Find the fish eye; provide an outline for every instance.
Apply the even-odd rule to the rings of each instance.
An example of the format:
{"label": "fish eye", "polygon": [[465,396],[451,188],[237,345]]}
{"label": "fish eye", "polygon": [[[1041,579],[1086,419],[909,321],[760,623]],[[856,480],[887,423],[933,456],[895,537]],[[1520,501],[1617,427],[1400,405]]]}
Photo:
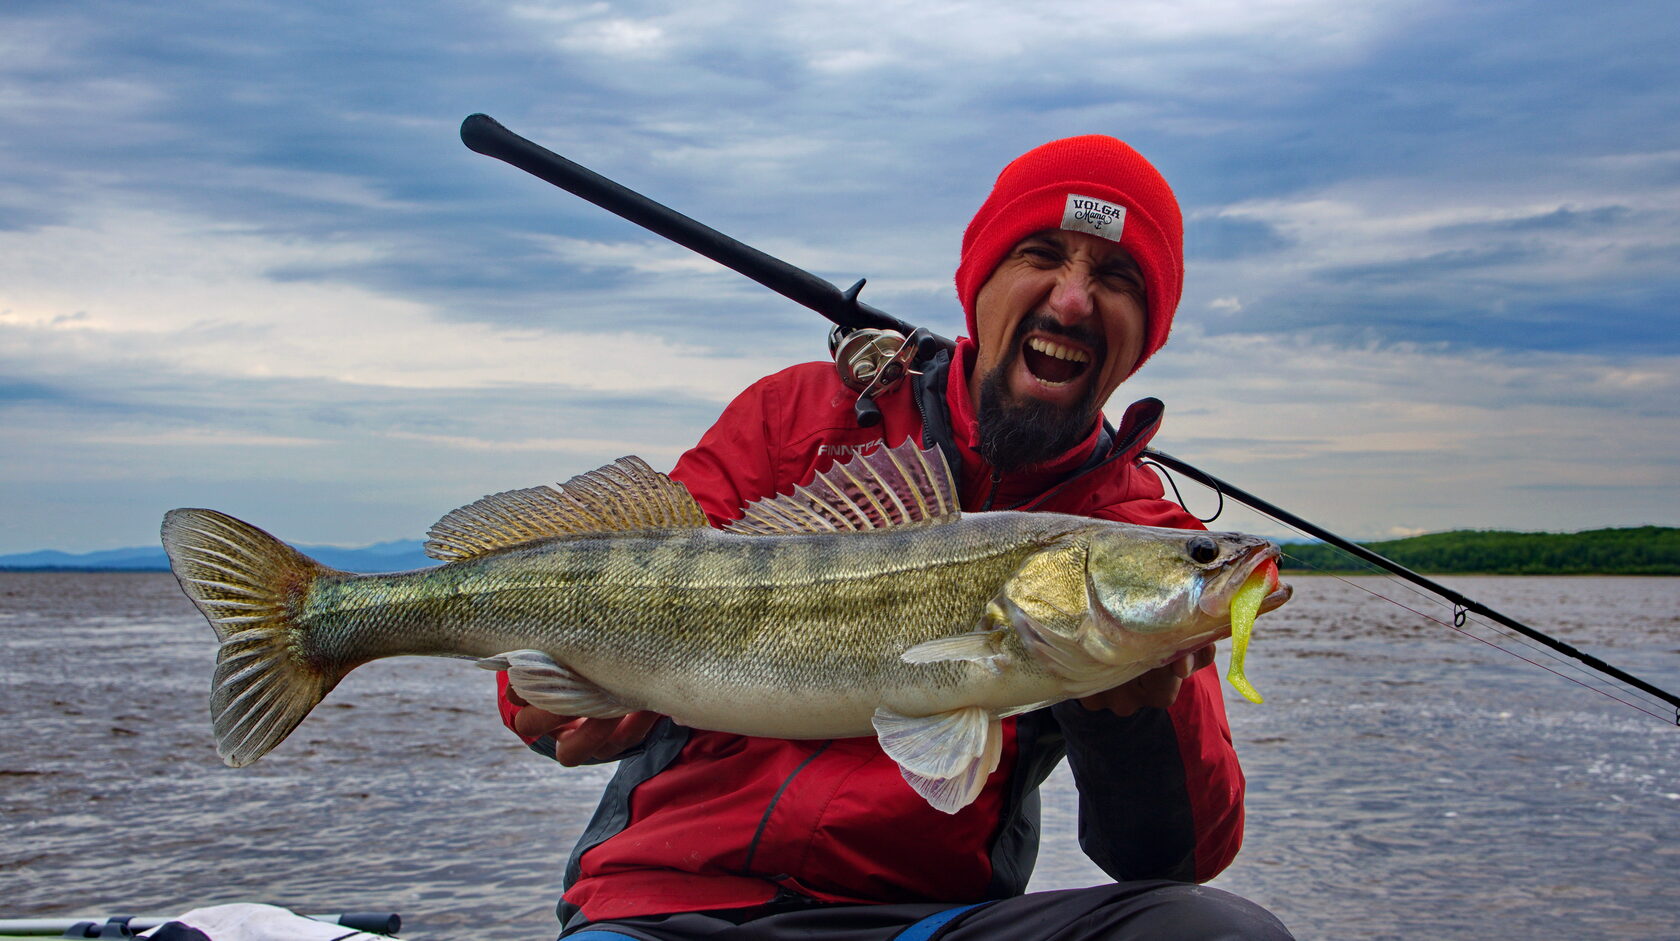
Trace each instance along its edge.
{"label": "fish eye", "polygon": [[1197,535],[1188,540],[1186,548],[1191,559],[1198,564],[1205,564],[1213,562],[1219,555],[1219,548],[1217,542],[1208,535]]}

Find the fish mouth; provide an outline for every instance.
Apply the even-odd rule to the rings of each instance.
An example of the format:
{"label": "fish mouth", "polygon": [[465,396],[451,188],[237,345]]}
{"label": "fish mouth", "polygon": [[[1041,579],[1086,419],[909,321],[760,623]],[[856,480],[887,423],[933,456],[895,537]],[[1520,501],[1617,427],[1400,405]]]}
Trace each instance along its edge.
{"label": "fish mouth", "polygon": [[1213,618],[1229,618],[1231,600],[1253,574],[1268,566],[1266,576],[1270,590],[1261,603],[1260,613],[1266,613],[1283,605],[1292,595],[1292,587],[1280,581],[1276,563],[1281,557],[1281,548],[1274,543],[1256,539],[1254,544],[1234,553],[1220,565],[1219,569],[1208,578],[1197,604],[1203,614]]}

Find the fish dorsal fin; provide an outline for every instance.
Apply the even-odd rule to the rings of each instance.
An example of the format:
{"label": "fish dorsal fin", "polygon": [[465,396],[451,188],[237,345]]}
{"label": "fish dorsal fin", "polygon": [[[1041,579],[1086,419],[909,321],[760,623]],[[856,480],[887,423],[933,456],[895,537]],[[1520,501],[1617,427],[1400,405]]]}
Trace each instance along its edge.
{"label": "fish dorsal fin", "polygon": [[425,550],[429,556],[448,562],[478,557],[493,551],[548,538],[593,533],[626,532],[704,527],[708,525],[704,512],[682,484],[656,471],[639,458],[629,456],[555,486],[540,486],[490,495],[447,514],[429,530]]}
{"label": "fish dorsal fin", "polygon": [[954,521],[960,516],[953,476],[937,446],[923,450],[912,439],[892,448],[881,447],[814,476],[809,484],[795,488],[794,492],[754,502],[743,508],[742,518],[724,527],[727,531],[744,534],[775,535],[798,533],[855,531]]}

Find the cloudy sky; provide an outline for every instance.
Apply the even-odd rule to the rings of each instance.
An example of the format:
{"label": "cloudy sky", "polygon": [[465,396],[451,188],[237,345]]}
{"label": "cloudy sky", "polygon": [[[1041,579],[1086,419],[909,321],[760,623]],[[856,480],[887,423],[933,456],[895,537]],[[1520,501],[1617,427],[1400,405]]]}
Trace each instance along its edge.
{"label": "cloudy sky", "polygon": [[[1049,4],[850,2],[579,3],[529,0],[118,3],[8,0],[0,23],[0,553],[153,544],[162,512],[178,504],[224,508],[296,542],[353,545],[420,536],[441,513],[488,492],[559,480],[629,452],[667,468],[734,393],[760,374],[826,353],[818,317],[459,142],[461,118],[482,110],[521,134],[841,285],[867,276],[865,300],[950,336],[961,330],[951,279],[961,229],[1007,159],[1050,138],[1097,131],[1124,138],[1159,164],[1185,205],[1189,270],[1173,341],[1119,396],[1164,398],[1169,418],[1155,445],[1341,532],[1363,538],[1468,526],[1552,530],[1680,522],[1680,21],[1666,3],[1163,0]],[[1187,486],[1192,509],[1210,510],[1209,494]]]}

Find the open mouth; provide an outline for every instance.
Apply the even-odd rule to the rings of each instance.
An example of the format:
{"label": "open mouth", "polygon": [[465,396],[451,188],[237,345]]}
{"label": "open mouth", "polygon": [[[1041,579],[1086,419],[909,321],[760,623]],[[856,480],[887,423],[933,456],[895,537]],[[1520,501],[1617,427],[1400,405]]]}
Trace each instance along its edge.
{"label": "open mouth", "polygon": [[1092,357],[1085,350],[1070,346],[1042,336],[1031,336],[1022,343],[1020,351],[1024,365],[1035,378],[1046,386],[1055,387],[1063,386],[1081,377],[1091,367]]}

